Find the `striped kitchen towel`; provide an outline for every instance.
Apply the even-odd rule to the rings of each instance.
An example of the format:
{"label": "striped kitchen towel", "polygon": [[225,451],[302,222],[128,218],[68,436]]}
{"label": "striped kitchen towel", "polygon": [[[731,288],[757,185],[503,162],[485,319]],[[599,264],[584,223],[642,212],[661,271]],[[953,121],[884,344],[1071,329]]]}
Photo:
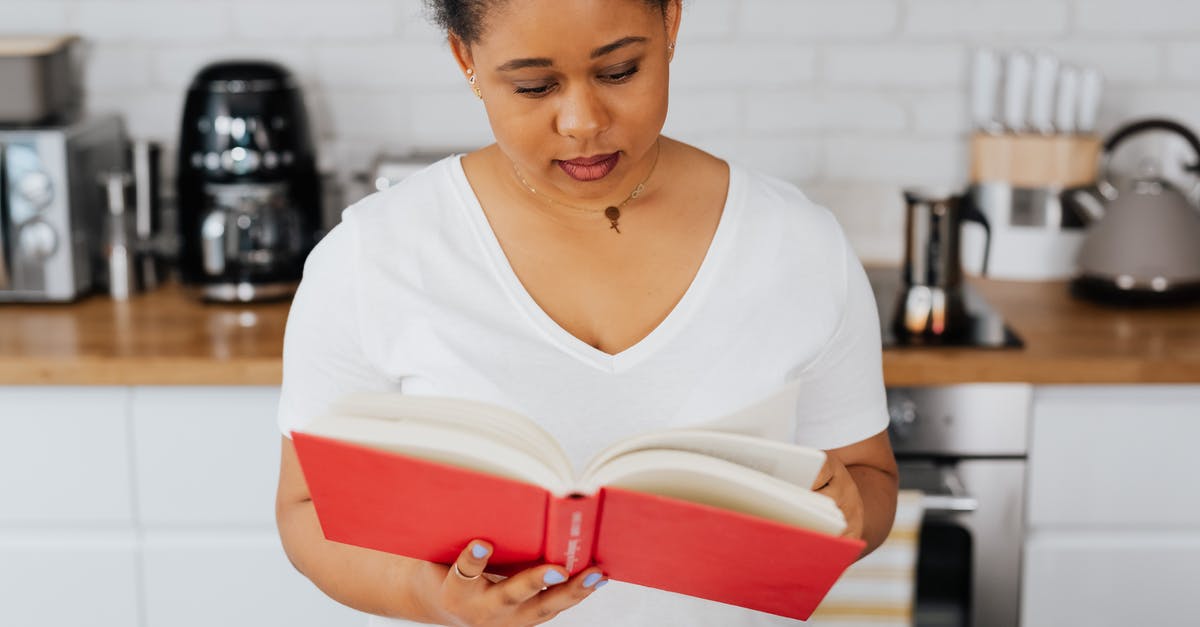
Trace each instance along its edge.
{"label": "striped kitchen towel", "polygon": [[807,624],[818,627],[910,627],[913,623],[917,550],[920,526],[923,514],[921,491],[905,490],[899,493],[896,517],[892,529],[884,543],[869,555],[850,567],[830,591]]}

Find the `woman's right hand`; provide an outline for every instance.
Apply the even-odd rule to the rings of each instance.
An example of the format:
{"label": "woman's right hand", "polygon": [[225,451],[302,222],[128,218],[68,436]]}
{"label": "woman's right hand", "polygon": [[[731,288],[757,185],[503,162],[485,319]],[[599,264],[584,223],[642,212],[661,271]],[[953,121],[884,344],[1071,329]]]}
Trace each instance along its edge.
{"label": "woman's right hand", "polygon": [[474,539],[460,554],[455,564],[448,568],[440,588],[438,605],[446,624],[458,627],[512,627],[534,625],[549,621],[559,613],[579,603],[606,581],[598,568],[587,568],[568,580],[565,568],[553,565],[544,565],[531,568],[495,583],[482,575],[493,548],[489,543]]}

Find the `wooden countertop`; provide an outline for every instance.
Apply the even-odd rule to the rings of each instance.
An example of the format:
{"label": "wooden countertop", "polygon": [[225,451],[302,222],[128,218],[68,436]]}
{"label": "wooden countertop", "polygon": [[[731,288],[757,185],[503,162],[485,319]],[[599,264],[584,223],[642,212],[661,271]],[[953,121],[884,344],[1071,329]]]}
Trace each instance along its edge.
{"label": "wooden countertop", "polygon": [[0,304],[0,385],[45,384],[90,385],[278,385],[281,379],[282,340],[289,302],[237,305],[203,304],[176,285],[168,285],[120,303],[102,295],[89,296],[73,304]]}
{"label": "wooden countertop", "polygon": [[[280,383],[282,337],[289,303],[224,305],[202,304],[188,297],[179,286],[168,286],[122,303],[97,295],[69,305],[34,305],[0,304],[0,385],[54,384],[77,385],[273,385]],[[1200,383],[1200,306],[1152,310],[1124,310],[1099,306],[1070,298],[1064,282],[1033,283],[970,279],[971,284],[994,306],[1025,341],[1024,349],[1004,350],[909,348],[884,350],[884,375],[888,385],[937,385],[976,382],[1028,382],[1039,384]]]}
{"label": "wooden countertop", "polygon": [[987,350],[930,348],[885,350],[883,355],[885,380],[889,386],[912,385],[935,385],[974,382],[1028,382],[1038,384],[1200,384],[1200,306],[1147,309],[1127,309],[1098,305],[1071,297],[1067,282],[1017,282],[974,279],[968,281],[1005,319],[1008,325],[1026,342],[1024,348]]}

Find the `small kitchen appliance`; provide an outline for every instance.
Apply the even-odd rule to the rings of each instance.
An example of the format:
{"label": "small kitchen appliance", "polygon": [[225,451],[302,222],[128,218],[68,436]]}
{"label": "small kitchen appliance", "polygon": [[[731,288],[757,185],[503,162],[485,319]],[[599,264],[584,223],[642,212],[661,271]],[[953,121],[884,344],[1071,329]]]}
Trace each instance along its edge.
{"label": "small kitchen appliance", "polygon": [[86,293],[93,285],[99,252],[97,237],[103,230],[104,206],[103,191],[97,183],[101,173],[124,168],[128,143],[122,119],[114,115],[86,119],[60,126],[0,127],[0,301],[15,302],[71,301]]}
{"label": "small kitchen appliance", "polygon": [[205,299],[217,301],[253,301],[291,296],[300,278],[303,264],[321,229],[321,187],[305,104],[293,76],[278,64],[255,61],[216,62],[202,69],[190,85],[184,109],[180,138],[177,186],[181,277]]}
{"label": "small kitchen appliance", "polygon": [[1165,164],[1150,160],[1120,189],[1113,185],[1109,162],[1118,148],[1132,138],[1153,131],[1170,133],[1183,139],[1193,152],[1181,168],[1193,177],[1193,192],[1200,173],[1200,141],[1194,133],[1179,123],[1162,119],[1148,119],[1132,123],[1118,130],[1104,143],[1104,178],[1093,188],[1075,191],[1072,198],[1090,223],[1078,259],[1079,273],[1071,283],[1074,294],[1101,301],[1119,304],[1160,304],[1193,301],[1200,297],[1200,211],[1181,190],[1163,176]]}
{"label": "small kitchen appliance", "polygon": [[44,35],[30,36],[0,35],[0,125],[38,125],[65,124],[78,118],[83,108],[82,68],[81,40],[75,35]]}
{"label": "small kitchen appliance", "polygon": [[[905,237],[905,258],[901,274],[902,286],[897,297],[892,332],[912,343],[930,343],[953,342],[972,334],[972,321],[965,303],[960,255],[960,232],[965,221],[978,222],[988,232],[989,226],[987,219],[975,206],[970,196],[910,189],[904,192],[907,209]],[[988,251],[985,244],[983,268],[986,273]]]}

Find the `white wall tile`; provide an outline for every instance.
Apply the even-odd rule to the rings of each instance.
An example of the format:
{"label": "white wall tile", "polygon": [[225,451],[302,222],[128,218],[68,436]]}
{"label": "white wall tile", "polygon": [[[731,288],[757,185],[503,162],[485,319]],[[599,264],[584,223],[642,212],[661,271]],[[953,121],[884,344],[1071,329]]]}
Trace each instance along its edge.
{"label": "white wall tile", "polygon": [[413,90],[431,86],[438,87],[462,86],[464,90],[468,90],[465,79],[448,46],[439,44],[391,42],[367,44],[330,44],[318,46],[315,50],[317,74],[324,88],[388,89],[407,88]]}
{"label": "white wall tile", "polygon": [[922,88],[964,85],[967,74],[967,46],[944,44],[838,45],[825,48],[822,53],[824,64],[823,78],[831,84],[879,88],[883,87]]}
{"label": "white wall tile", "polygon": [[358,0],[354,2],[323,2],[284,0],[275,0],[271,2],[237,2],[232,9],[234,34],[245,39],[265,39],[295,41],[299,39],[312,40],[376,38],[395,34],[399,26],[397,6],[392,2]]}
{"label": "white wall tile", "polygon": [[919,135],[950,135],[964,133],[970,131],[967,97],[963,90],[944,90],[934,92],[911,95],[904,98],[911,113],[913,125],[912,130]]}
{"label": "white wall tile", "polygon": [[1076,0],[1075,10],[1078,29],[1083,32],[1113,34],[1123,36],[1134,36],[1143,34],[1188,33],[1195,34],[1200,23],[1200,3],[1190,0]]}
{"label": "white wall tile", "polygon": [[812,80],[816,74],[816,53],[814,47],[798,44],[749,42],[740,44],[698,43],[677,49],[671,68],[672,84],[684,87],[717,88],[760,87],[764,86],[781,87]]}
{"label": "white wall tile", "polygon": [[[729,38],[735,29],[739,4],[738,0],[723,0],[698,2],[684,2],[678,41],[681,44],[697,41]],[[759,0],[749,0],[754,3]]]}
{"label": "white wall tile", "polygon": [[182,42],[226,39],[233,35],[230,9],[227,4],[215,2],[153,2],[127,1],[90,1],[76,3],[73,15],[67,26],[80,31],[92,40],[121,42],[138,41],[149,41],[172,45]]}
{"label": "white wall tile", "polygon": [[414,122],[409,104],[410,95],[403,91],[347,91],[326,92],[318,101],[329,109],[328,121],[333,125],[328,128],[328,136],[347,138],[386,138],[400,143],[409,139]]}
{"label": "white wall tile", "polygon": [[237,41],[237,42],[175,45],[158,50],[151,60],[151,70],[154,83],[158,87],[178,90],[182,94],[196,74],[206,65],[213,62],[240,59],[256,59],[279,63],[289,70],[303,86],[310,87],[316,78],[312,69],[312,50],[304,46],[278,42]]}
{"label": "white wall tile", "polygon": [[452,91],[429,90],[414,94],[410,100],[409,118],[411,125],[410,144],[404,147],[426,146],[433,148],[460,147],[476,147],[491,143],[493,138],[483,104],[466,89],[457,89]]}
{"label": "white wall tile", "polygon": [[1163,75],[1162,65],[1163,51],[1160,43],[1152,41],[1135,41],[1131,42],[1113,41],[1101,41],[1093,39],[1085,41],[1065,41],[1039,44],[1036,48],[1046,50],[1058,56],[1061,62],[1078,66],[1091,66],[1100,70],[1108,83],[1146,84],[1158,81]]}
{"label": "white wall tile", "polygon": [[1118,125],[1138,117],[1170,117],[1188,126],[1195,132],[1200,133],[1200,87],[1192,86],[1164,87],[1119,90],[1111,90],[1106,97],[1100,112],[1098,123],[1102,128],[1115,130]]}
{"label": "white wall tile", "polygon": [[68,3],[49,0],[6,0],[0,3],[0,33],[32,34],[37,33],[53,33],[62,32],[68,20]]}
{"label": "white wall tile", "polygon": [[1200,83],[1200,43],[1187,43],[1185,44],[1173,44],[1167,47],[1167,54],[1166,75],[1172,81],[1176,81],[1181,83],[1194,84]]}
{"label": "white wall tile", "polygon": [[738,95],[724,91],[694,91],[678,89],[672,90],[667,121],[663,132],[668,135],[735,131],[741,128],[744,117]]}
{"label": "white wall tile", "polygon": [[967,151],[965,142],[959,139],[923,139],[839,136],[827,139],[826,156],[826,178],[837,181],[862,181],[893,182],[903,184],[962,185],[966,183]]}
{"label": "white wall tile", "polygon": [[899,3],[891,0],[748,0],[742,3],[740,22],[741,31],[756,38],[760,36],[777,36],[793,41],[808,41],[816,39],[871,39],[892,33],[896,30],[899,22]]}
{"label": "white wall tile", "polygon": [[183,91],[153,88],[146,90],[139,90],[132,96],[123,90],[109,91],[95,91],[88,94],[87,109],[93,113],[102,113],[118,111],[125,114],[126,127],[131,136],[140,139],[157,140],[173,144],[177,140],[185,95]]}
{"label": "white wall tile", "polygon": [[793,181],[823,177],[821,157],[821,140],[815,137],[749,137],[739,141],[735,151],[722,155],[734,160],[747,167],[753,168],[782,179]]}
{"label": "white wall tile", "polygon": [[804,90],[766,94],[748,99],[746,118],[747,130],[755,132],[826,131],[887,132],[904,131],[907,125],[907,115],[903,106],[893,98],[883,97],[874,92],[864,91],[854,93]]}
{"label": "white wall tile", "polygon": [[1066,32],[1069,27],[1069,8],[1066,2],[1058,0],[998,0],[976,1],[950,0],[915,0],[909,3],[904,21],[904,31],[917,36],[982,37],[993,37],[999,35],[1058,35]]}
{"label": "white wall tile", "polygon": [[115,90],[143,90],[149,88],[152,82],[151,66],[152,48],[135,45],[92,46],[85,58],[85,90],[92,91]]}
{"label": "white wall tile", "polygon": [[423,0],[399,0],[397,12],[399,39],[405,42],[441,42],[445,40],[445,33],[428,18],[424,5]]}

